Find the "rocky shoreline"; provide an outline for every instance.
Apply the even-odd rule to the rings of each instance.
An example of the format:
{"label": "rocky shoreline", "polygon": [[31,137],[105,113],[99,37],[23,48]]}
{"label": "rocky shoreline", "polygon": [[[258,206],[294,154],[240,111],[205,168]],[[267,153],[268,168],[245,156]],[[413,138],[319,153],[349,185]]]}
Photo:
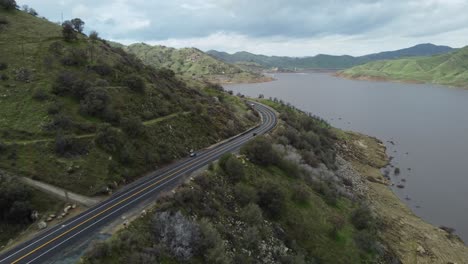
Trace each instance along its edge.
{"label": "rocky shoreline", "polygon": [[346,135],[338,147],[339,154],[347,161],[352,164],[353,168],[360,174],[365,185],[361,190],[365,190],[367,199],[374,212],[381,221],[382,225],[380,232],[381,239],[385,241],[391,252],[395,254],[403,264],[408,263],[427,264],[431,263],[450,264],[457,264],[468,263],[468,247],[456,236],[442,229],[429,224],[417,216],[394,194],[388,186],[389,182],[382,174],[380,170],[388,164],[389,160],[386,154],[386,148],[380,141],[374,138],[353,132],[346,132]]}

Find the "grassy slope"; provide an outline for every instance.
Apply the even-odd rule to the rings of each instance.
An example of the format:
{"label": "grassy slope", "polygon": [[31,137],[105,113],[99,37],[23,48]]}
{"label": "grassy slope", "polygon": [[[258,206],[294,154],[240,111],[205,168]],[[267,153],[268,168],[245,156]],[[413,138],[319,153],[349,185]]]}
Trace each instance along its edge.
{"label": "grassy slope", "polygon": [[[0,62],[8,64],[8,68],[0,72],[10,78],[5,81],[0,81],[0,143],[9,142],[0,155],[0,168],[27,176],[81,193],[90,195],[98,193],[111,184],[131,180],[147,171],[186,154],[188,150],[201,148],[242,131],[254,123],[253,118],[247,119],[248,112],[240,101],[231,102],[228,95],[201,83],[195,82],[187,83],[163,71],[159,71],[147,66],[123,52],[113,48],[100,41],[91,41],[81,34],[78,41],[67,43],[62,40],[60,26],[19,11],[7,12],[0,9],[0,15],[9,21],[9,25],[1,30],[0,51]],[[80,100],[68,95],[55,95],[51,91],[58,74],[64,71],[70,71],[96,86],[98,81],[104,79],[104,89],[111,99],[110,107],[121,116],[132,119],[139,118],[146,124],[143,137],[137,138],[125,134],[118,123],[113,123],[123,144],[114,152],[105,151],[95,143],[96,134],[100,127],[108,121],[98,116],[91,116],[80,113]],[[58,133],[67,135],[88,149],[87,154],[82,155],[62,156],[55,153],[55,138]],[[44,127],[57,117],[48,113],[48,109],[55,105],[61,105],[60,115],[64,115],[74,124],[71,128],[60,130],[49,130]],[[86,61],[84,66],[65,66],[60,62],[66,55],[78,49],[85,52]],[[126,87],[124,80],[128,75],[136,75],[146,83],[146,94],[134,92]],[[15,81],[15,70],[26,67],[33,75],[32,82]],[[98,65],[107,65],[114,71],[110,76],[101,76],[87,68]],[[43,90],[48,97],[44,100],[37,100],[32,97],[39,90]],[[54,42],[61,47],[59,53],[51,51],[50,47]],[[226,126],[226,120],[232,120],[230,126]],[[184,115],[174,115],[182,112],[191,112]],[[221,100],[215,101],[212,96],[216,96]],[[171,114],[172,118],[160,119]],[[236,109],[243,112],[230,112]],[[150,122],[157,119],[161,122]]]}
{"label": "grassy slope", "polygon": [[446,54],[429,57],[422,57],[385,61],[378,61],[369,63],[346,70],[342,72],[343,76],[354,78],[368,78],[385,79],[403,81],[411,81],[440,84],[463,87],[468,87],[468,46],[459,50]]}
{"label": "grassy slope", "polygon": [[191,78],[204,79],[211,81],[228,82],[253,82],[260,81],[264,78],[262,75],[244,70],[234,65],[229,64],[219,60],[195,48],[188,48],[178,49],[161,46],[152,46],[142,43],[140,44],[133,44],[125,48],[127,51],[132,53],[149,65],[156,67],[164,67],[169,68],[178,73]]}
{"label": "grassy slope", "polygon": [[342,69],[351,67],[371,61],[386,59],[395,59],[413,56],[422,56],[446,53],[450,51],[451,47],[442,46],[438,46],[431,44],[423,44],[405,49],[384,52],[357,57],[345,55],[341,56],[337,56],[322,54],[312,57],[306,57],[300,58],[272,56],[258,55],[247,52],[238,52],[234,54],[230,54],[223,52],[219,52],[213,50],[206,52],[224,61],[232,63],[247,62],[259,64],[267,68],[273,68],[277,67],[288,70],[301,69]]}

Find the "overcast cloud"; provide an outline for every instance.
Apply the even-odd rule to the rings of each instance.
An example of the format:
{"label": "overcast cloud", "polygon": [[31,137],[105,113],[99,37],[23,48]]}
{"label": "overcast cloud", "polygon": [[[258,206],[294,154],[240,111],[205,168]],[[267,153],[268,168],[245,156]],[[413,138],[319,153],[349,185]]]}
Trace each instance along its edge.
{"label": "overcast cloud", "polygon": [[468,0],[333,0],[329,1],[305,0],[152,0],[17,0],[19,5],[27,4],[52,21],[60,21],[62,12],[64,19],[79,17],[86,22],[86,30],[97,30],[102,37],[127,44],[141,42],[178,47],[194,46],[203,50],[214,49],[231,52],[244,50],[269,55],[308,56],[322,53],[339,55],[343,54],[360,55],[387,50],[393,50],[427,42],[455,47],[468,46]]}

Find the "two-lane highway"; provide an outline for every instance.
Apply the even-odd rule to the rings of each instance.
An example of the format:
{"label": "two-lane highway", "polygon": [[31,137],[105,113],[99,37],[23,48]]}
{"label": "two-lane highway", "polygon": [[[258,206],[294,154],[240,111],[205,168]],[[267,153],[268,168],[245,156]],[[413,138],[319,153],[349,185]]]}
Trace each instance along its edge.
{"label": "two-lane highway", "polygon": [[174,188],[180,178],[203,167],[216,160],[225,153],[236,151],[244,144],[253,138],[254,133],[258,135],[266,133],[276,126],[277,120],[276,114],[271,108],[255,102],[251,102],[262,117],[262,124],[255,128],[213,148],[199,151],[197,156],[192,158],[186,158],[163,169],[157,171],[127,186],[109,198],[84,212],[58,225],[39,234],[34,238],[15,247],[0,255],[0,264],[7,263],[46,263],[48,259],[62,251],[66,248],[96,232],[109,223],[143,202],[149,198],[154,197],[162,191]]}

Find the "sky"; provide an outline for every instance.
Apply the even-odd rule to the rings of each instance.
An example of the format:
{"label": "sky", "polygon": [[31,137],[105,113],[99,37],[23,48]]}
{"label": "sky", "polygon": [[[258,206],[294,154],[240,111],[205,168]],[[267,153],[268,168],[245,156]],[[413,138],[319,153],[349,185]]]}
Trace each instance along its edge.
{"label": "sky", "polygon": [[85,31],[96,30],[103,38],[126,44],[143,42],[153,45],[164,45],[178,48],[185,47],[195,47],[205,51],[212,49],[229,52],[246,51],[258,54],[286,56],[313,56],[318,54],[347,55],[358,56],[383,51],[400,49],[423,43],[461,47],[468,45],[468,0],[265,0],[78,0],[17,0],[18,5],[28,5],[36,10],[39,14],[54,22],[66,20],[78,17],[85,21]]}

